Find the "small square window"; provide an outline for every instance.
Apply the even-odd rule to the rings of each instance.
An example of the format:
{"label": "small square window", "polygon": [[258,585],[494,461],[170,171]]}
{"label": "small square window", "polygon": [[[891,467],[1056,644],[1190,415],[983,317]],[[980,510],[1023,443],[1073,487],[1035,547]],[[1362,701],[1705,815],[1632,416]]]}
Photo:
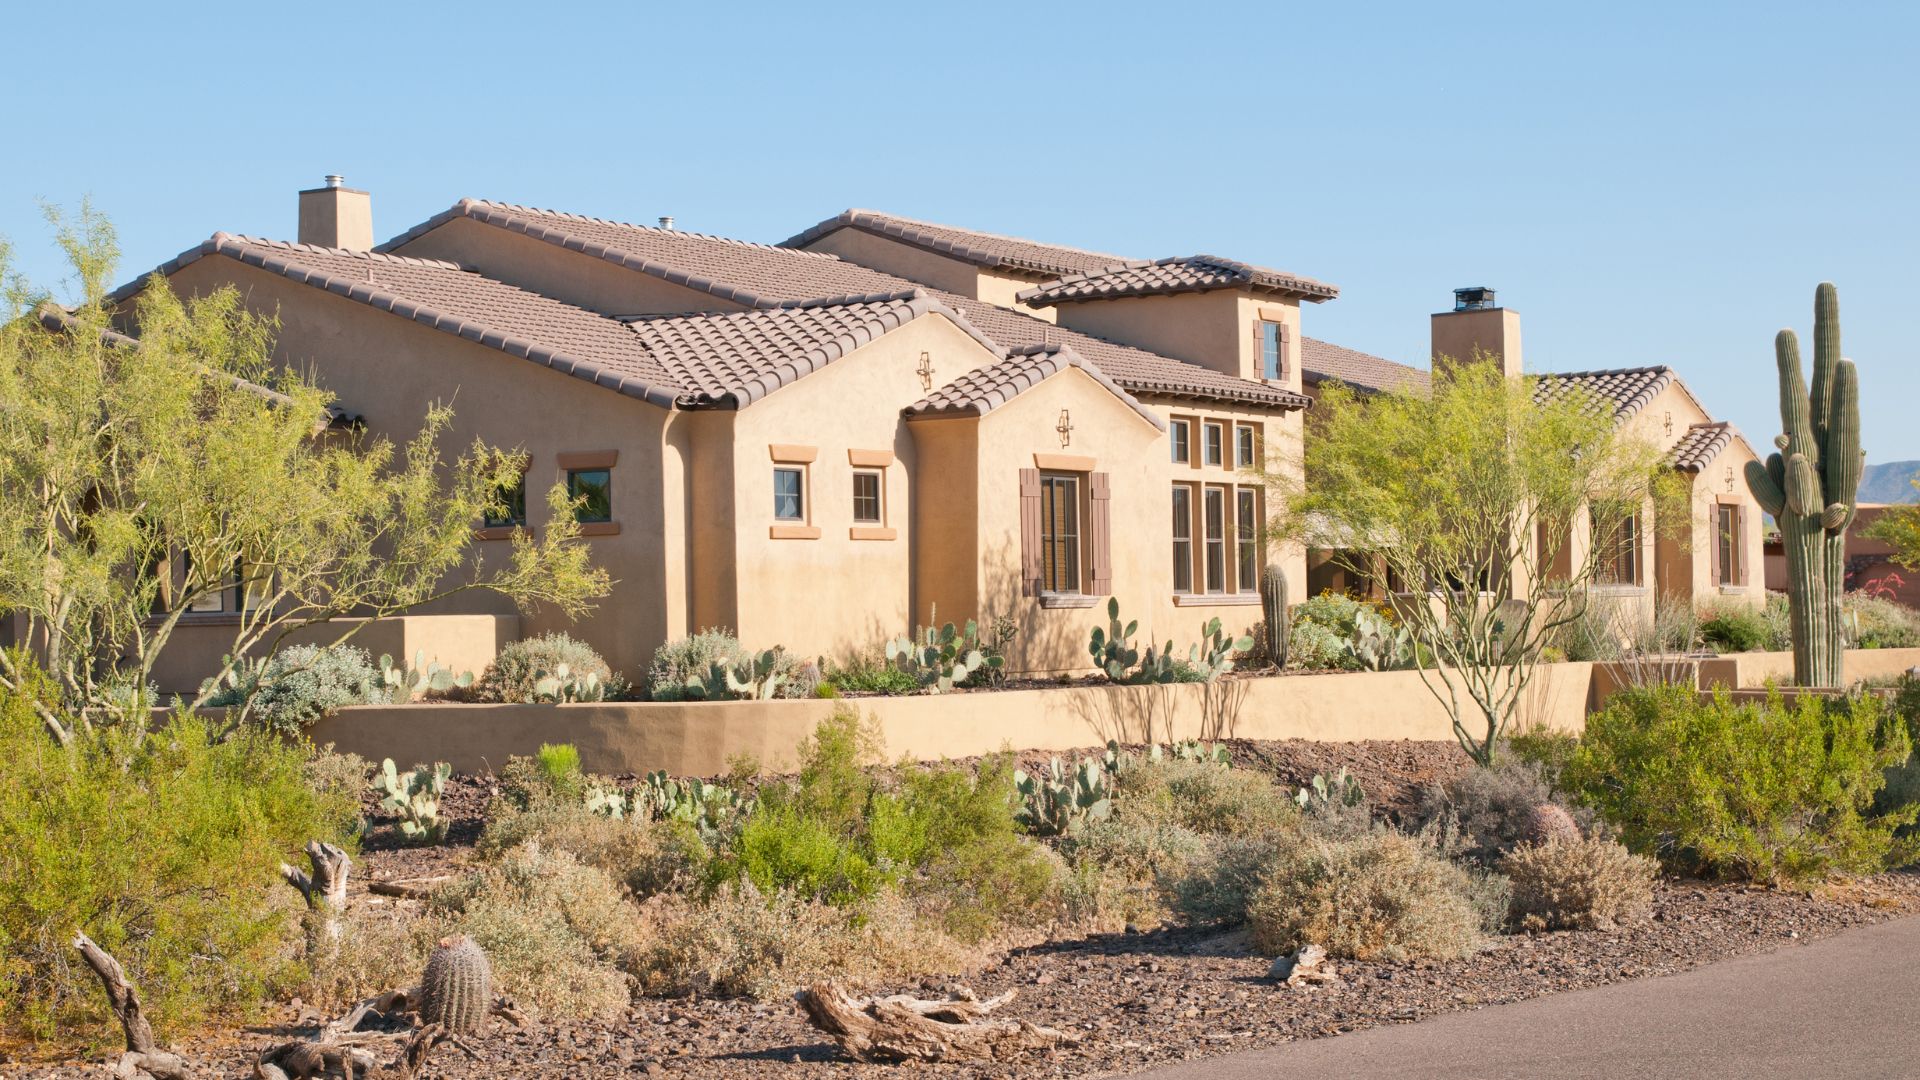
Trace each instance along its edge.
{"label": "small square window", "polygon": [[1236,445],[1235,464],[1237,468],[1250,468],[1256,466],[1257,440],[1254,428],[1246,425],[1238,425],[1235,430]]}
{"label": "small square window", "polygon": [[1216,423],[1203,424],[1203,464],[1207,466],[1219,466],[1223,464],[1224,456],[1224,434],[1223,425]]}
{"label": "small square window", "polygon": [[603,523],[612,522],[610,470],[605,468],[570,470],[567,475],[567,488],[569,497],[577,503],[576,520],[582,523]]}
{"label": "small square window", "polygon": [[1175,463],[1185,464],[1190,462],[1190,423],[1185,420],[1172,420],[1169,425],[1169,432],[1171,447],[1171,460]]}
{"label": "small square window", "polygon": [[783,521],[805,521],[804,475],[802,469],[793,467],[779,467],[774,469],[774,505],[775,519]]}
{"label": "small square window", "polygon": [[883,520],[883,478],[881,473],[872,471],[856,471],[853,475],[853,517],[855,522],[866,524],[881,524]]}
{"label": "small square window", "polygon": [[525,526],[526,522],[526,480],[523,472],[513,484],[502,486],[496,493],[497,505],[490,507],[483,515],[483,525],[492,528]]}

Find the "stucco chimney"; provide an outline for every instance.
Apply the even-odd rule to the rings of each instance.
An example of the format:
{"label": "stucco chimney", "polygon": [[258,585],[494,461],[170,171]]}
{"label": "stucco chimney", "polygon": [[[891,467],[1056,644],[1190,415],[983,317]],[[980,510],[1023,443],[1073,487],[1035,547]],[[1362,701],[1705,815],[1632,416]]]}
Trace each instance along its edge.
{"label": "stucco chimney", "polygon": [[359,251],[369,250],[374,246],[369,192],[344,187],[344,177],[330,174],[325,179],[325,187],[299,191],[298,242],[305,244]]}
{"label": "stucco chimney", "polygon": [[1454,289],[1455,303],[1453,310],[1431,315],[1432,356],[1436,371],[1441,370],[1444,361],[1465,364],[1481,354],[1498,363],[1507,376],[1517,376],[1524,372],[1519,313],[1498,306],[1494,290],[1486,287]]}

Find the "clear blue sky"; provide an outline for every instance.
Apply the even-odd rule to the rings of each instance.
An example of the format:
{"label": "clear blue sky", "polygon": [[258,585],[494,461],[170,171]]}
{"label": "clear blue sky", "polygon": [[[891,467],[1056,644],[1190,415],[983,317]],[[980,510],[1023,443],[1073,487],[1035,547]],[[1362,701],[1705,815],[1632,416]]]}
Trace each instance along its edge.
{"label": "clear blue sky", "polygon": [[127,277],[220,230],[290,238],[297,190],[334,171],[373,193],[377,235],[389,236],[468,195],[646,222],[671,213],[684,228],[772,242],[851,205],[1148,258],[1205,251],[1318,277],[1341,286],[1341,299],[1306,310],[1306,333],[1404,361],[1425,362],[1427,314],[1449,305],[1452,286],[1487,283],[1524,318],[1526,360],[1539,371],[1673,363],[1716,415],[1734,420],[1762,451],[1778,428],[1770,338],[1782,324],[1806,329],[1818,280],[1840,284],[1848,353],[1860,363],[1869,461],[1920,457],[1920,329],[1913,316],[1920,277],[1920,4],[1705,4],[869,5],[577,5],[543,4],[104,4],[29,27],[16,15],[0,48],[0,95],[15,126],[0,173],[0,227],[33,277],[58,278],[35,201],[92,197],[120,226]]}

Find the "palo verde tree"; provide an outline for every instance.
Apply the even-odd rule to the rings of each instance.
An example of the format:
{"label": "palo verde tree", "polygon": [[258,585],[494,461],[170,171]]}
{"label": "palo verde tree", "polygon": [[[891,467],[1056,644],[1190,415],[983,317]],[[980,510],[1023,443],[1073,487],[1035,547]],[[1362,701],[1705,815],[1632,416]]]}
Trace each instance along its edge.
{"label": "palo verde tree", "polygon": [[[233,628],[229,659],[271,651],[293,630],[348,617],[393,615],[465,590],[493,590],[526,607],[545,605],[577,615],[608,590],[607,573],[591,565],[563,489],[552,492],[553,520],[537,541],[522,534],[498,566],[483,560],[472,530],[520,473],[519,457],[476,443],[450,461],[439,449],[452,415],[442,406],[427,410],[418,434],[403,445],[325,425],[329,395],[271,360],[275,321],[249,313],[231,287],[194,299],[178,298],[158,274],[145,284],[132,314],[138,340],[112,332],[106,289],[117,254],[111,225],[85,205],[71,222],[49,212],[79,285],[79,303],[62,310],[0,267],[8,287],[0,340],[0,614],[25,624],[25,653],[0,654],[0,686],[19,689],[32,654],[58,685],[64,710],[46,706],[43,719],[66,742],[72,725],[121,718],[146,705],[148,676],[181,620],[202,599],[225,589],[247,598]],[[341,641],[364,623],[342,624]]]}
{"label": "palo verde tree", "polygon": [[1409,591],[1395,607],[1414,643],[1414,661],[1427,688],[1449,712],[1457,739],[1473,759],[1487,765],[1518,708],[1552,631],[1583,616],[1587,593],[1609,545],[1590,542],[1595,521],[1604,533],[1669,495],[1656,448],[1614,424],[1613,414],[1573,391],[1534,401],[1535,379],[1507,378],[1489,357],[1466,363],[1439,362],[1432,387],[1365,394],[1330,384],[1309,415],[1304,447],[1304,489],[1282,494],[1273,532],[1327,551],[1335,564],[1363,578],[1396,580]]}

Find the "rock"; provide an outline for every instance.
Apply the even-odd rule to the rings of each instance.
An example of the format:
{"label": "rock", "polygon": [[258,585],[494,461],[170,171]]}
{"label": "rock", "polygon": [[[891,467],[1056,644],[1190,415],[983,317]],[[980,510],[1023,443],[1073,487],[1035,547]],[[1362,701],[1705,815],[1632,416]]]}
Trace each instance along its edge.
{"label": "rock", "polygon": [[1269,973],[1270,977],[1291,987],[1323,986],[1340,983],[1336,968],[1329,963],[1325,948],[1314,944],[1305,944],[1293,953],[1276,959]]}

